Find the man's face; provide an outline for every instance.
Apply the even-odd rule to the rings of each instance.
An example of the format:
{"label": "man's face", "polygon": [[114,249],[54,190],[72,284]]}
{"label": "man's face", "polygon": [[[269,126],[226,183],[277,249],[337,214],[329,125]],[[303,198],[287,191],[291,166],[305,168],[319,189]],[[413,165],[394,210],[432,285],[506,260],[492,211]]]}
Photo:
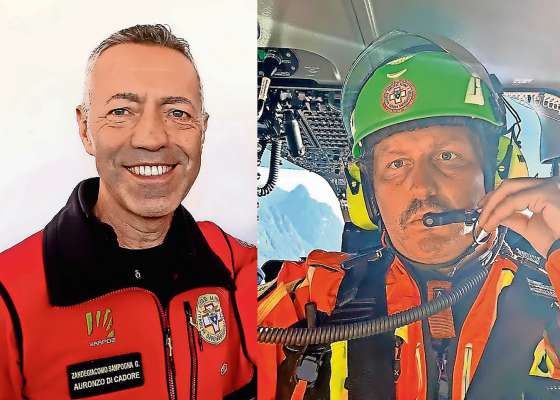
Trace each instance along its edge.
{"label": "man's face", "polygon": [[198,78],[191,62],[180,52],[154,45],[136,44],[121,44],[110,48],[103,52],[95,64],[89,80],[89,112],[78,108],[77,115],[82,141],[87,152],[95,157],[97,169],[101,179],[101,191],[121,207],[137,215],[145,217],[161,217],[174,211],[189,191],[199,172],[206,120],[201,116],[201,103]]}
{"label": "man's face", "polygon": [[420,263],[433,264],[449,261],[458,256],[472,243],[472,235],[463,233],[463,224],[453,224],[430,228],[423,226],[422,217],[426,212],[434,211],[438,212],[453,209],[475,208],[477,202],[484,194],[484,180],[479,152],[474,138],[467,127],[433,126],[409,132],[396,133],[382,140],[374,147],[373,160],[373,180],[374,192],[381,216],[391,241],[397,250],[407,257]]}

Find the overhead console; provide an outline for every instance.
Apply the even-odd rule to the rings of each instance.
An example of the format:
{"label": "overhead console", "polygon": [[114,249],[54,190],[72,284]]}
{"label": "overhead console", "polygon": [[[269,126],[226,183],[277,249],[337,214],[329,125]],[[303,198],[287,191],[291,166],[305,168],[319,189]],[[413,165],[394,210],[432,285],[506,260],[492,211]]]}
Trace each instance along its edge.
{"label": "overhead console", "polygon": [[350,159],[351,139],[344,130],[340,110],[342,80],[339,73],[332,63],[322,56],[305,50],[281,48],[258,48],[258,89],[259,105],[258,116],[259,162],[266,147],[270,146],[272,152],[269,178],[266,185],[260,188],[259,195],[266,195],[271,191],[275,181],[275,166],[282,158],[317,174],[326,179],[343,205],[345,205],[346,187],[344,167]]}
{"label": "overhead console", "polygon": [[280,64],[275,72],[271,76],[274,80],[274,85],[283,86],[287,85],[331,87],[340,88],[341,84],[341,78],[337,69],[329,60],[318,54],[306,50],[282,48],[270,48],[258,48],[257,57],[257,61],[259,82],[266,73],[266,63],[267,59],[272,58],[278,59]]}

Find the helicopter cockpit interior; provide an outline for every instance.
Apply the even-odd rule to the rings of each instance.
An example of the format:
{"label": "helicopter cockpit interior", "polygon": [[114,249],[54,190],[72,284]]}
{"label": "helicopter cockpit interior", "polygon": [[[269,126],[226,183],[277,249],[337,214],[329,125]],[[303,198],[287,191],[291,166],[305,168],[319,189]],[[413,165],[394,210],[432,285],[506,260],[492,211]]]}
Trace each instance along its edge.
{"label": "helicopter cockpit interior", "polygon": [[[361,250],[379,241],[379,232],[354,225],[348,210],[348,185],[352,140],[346,131],[341,118],[341,88],[353,61],[373,40],[393,30],[440,35],[459,43],[476,56],[489,72],[499,79],[505,97],[515,110],[507,115],[508,125],[517,124],[519,144],[530,175],[544,177],[559,174],[560,145],[560,79],[555,66],[560,64],[560,54],[555,50],[557,45],[556,17],[560,12],[560,4],[550,0],[542,2],[514,0],[454,2],[440,0],[412,1],[376,0],[258,0],[258,89],[257,118],[258,134],[259,266],[270,260],[303,257],[314,247],[353,252]],[[309,194],[317,183],[298,185],[293,182],[300,176],[312,183],[311,172],[331,189]],[[320,202],[325,213],[307,211],[305,201]],[[537,264],[543,260],[519,247],[519,255]],[[284,173],[290,176],[291,183],[280,185]],[[263,268],[274,270],[279,263],[270,262]],[[332,209],[335,203],[340,211]],[[520,115],[520,123],[514,114]]]}

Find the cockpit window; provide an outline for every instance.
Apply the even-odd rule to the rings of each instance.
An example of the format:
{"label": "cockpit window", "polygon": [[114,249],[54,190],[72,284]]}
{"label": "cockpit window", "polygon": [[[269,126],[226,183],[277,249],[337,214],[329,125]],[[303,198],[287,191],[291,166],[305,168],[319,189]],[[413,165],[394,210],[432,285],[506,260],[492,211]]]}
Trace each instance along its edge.
{"label": "cockpit window", "polygon": [[[318,248],[331,251],[339,251],[344,223],[338,200],[330,187],[324,179],[318,175],[285,161],[280,170],[276,187],[269,195],[259,198],[258,216],[259,220],[258,228],[259,266],[269,260],[278,260],[282,259],[297,260],[307,255],[310,251]],[[260,180],[266,181],[268,170],[268,165],[266,159],[259,168]]]}

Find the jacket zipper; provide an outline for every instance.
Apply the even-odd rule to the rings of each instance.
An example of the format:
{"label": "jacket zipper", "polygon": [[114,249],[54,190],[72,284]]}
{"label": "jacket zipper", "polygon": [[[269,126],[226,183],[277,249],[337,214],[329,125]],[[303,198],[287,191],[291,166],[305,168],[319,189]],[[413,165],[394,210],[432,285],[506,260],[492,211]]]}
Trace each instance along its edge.
{"label": "jacket zipper", "polygon": [[145,289],[139,288],[138,290],[146,292],[152,295],[157,305],[163,327],[164,339],[164,346],[166,357],[165,357],[169,396],[171,400],[176,400],[175,381],[175,374],[173,358],[172,340],[169,320],[167,312],[163,307],[161,303],[154,293]]}
{"label": "jacket zipper", "polygon": [[[127,292],[137,291],[147,293],[152,296],[152,297],[156,303],[160,317],[161,327],[163,331],[164,341],[164,346],[166,370],[168,385],[168,393],[170,400],[176,400],[175,383],[175,375],[173,359],[171,335],[168,316],[161,303],[155,294],[147,289],[136,287],[129,287],[109,292],[78,304],[81,305],[96,301],[112,295]],[[63,308],[71,308],[75,306],[67,306]]]}
{"label": "jacket zipper", "polygon": [[169,396],[171,400],[176,400],[175,387],[175,378],[174,380],[175,373],[173,357],[173,352],[171,334],[168,321],[166,313],[164,315],[165,321],[167,325],[164,331],[164,343],[166,354],[166,367],[168,382],[168,386]]}
{"label": "jacket zipper", "polygon": [[[190,388],[191,388],[190,395],[191,400],[197,400],[198,372],[198,353],[195,336],[194,329],[195,325],[192,319],[192,310],[189,302],[184,302],[184,309],[186,317],[187,325],[187,333],[189,341],[189,345],[191,352],[191,365]],[[199,332],[198,337],[198,346],[202,352],[202,339]]]}

